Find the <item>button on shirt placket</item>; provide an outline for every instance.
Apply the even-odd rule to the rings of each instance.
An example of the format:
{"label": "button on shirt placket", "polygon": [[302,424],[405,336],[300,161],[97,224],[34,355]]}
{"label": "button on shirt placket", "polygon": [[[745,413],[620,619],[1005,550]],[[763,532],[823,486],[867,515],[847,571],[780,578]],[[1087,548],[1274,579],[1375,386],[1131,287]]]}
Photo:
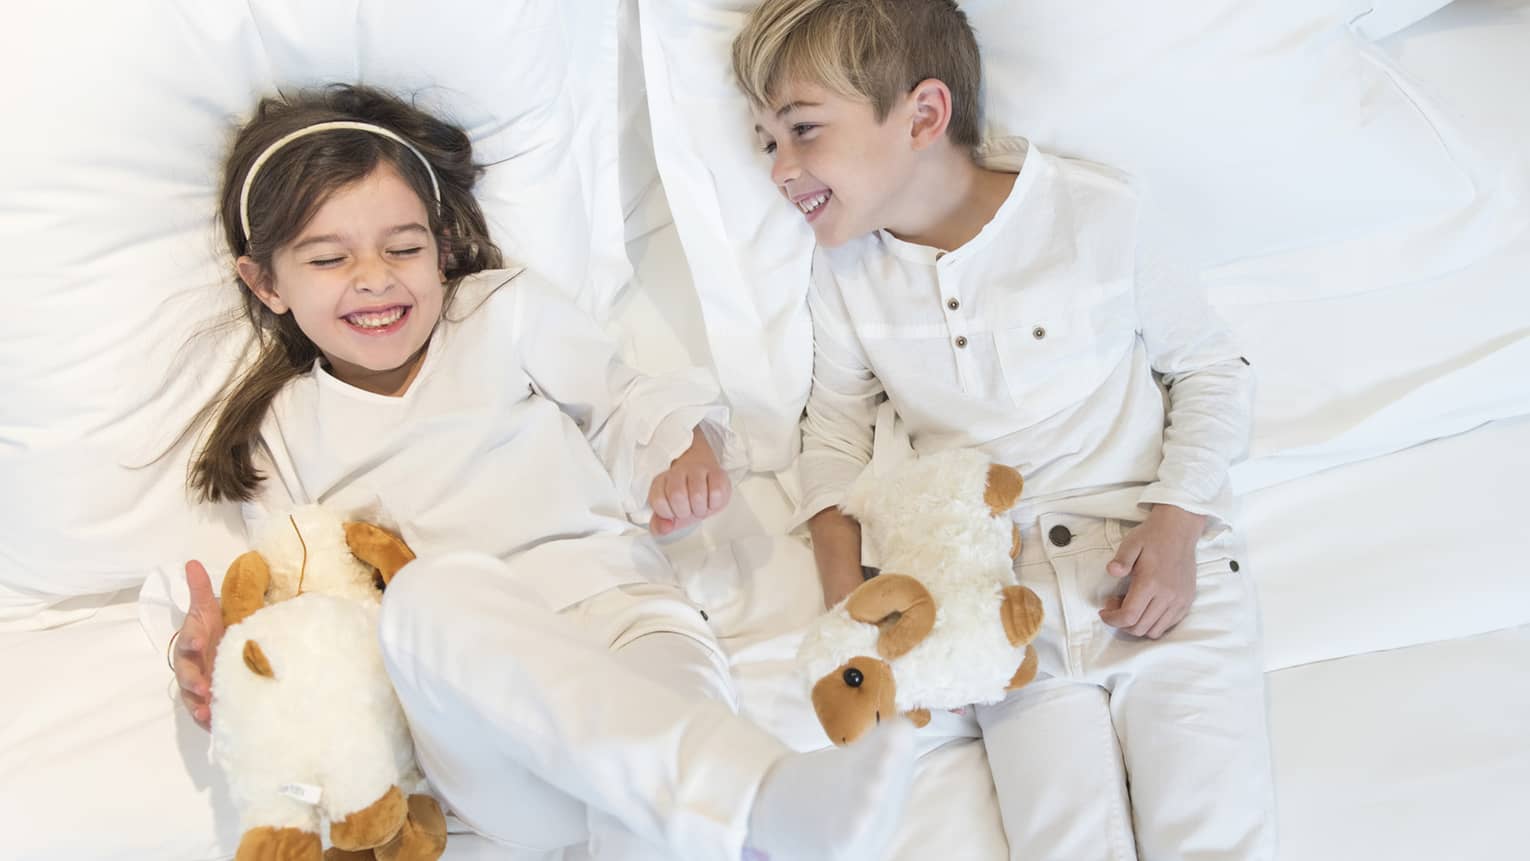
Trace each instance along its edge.
{"label": "button on shirt placket", "polygon": [[956,280],[943,272],[942,259],[948,254],[944,250],[935,253],[935,276],[938,292],[940,296],[947,329],[953,349],[960,387],[965,391],[970,391],[975,378],[970,349],[970,339],[965,332],[966,322],[959,312],[962,306],[961,301],[947,285]]}

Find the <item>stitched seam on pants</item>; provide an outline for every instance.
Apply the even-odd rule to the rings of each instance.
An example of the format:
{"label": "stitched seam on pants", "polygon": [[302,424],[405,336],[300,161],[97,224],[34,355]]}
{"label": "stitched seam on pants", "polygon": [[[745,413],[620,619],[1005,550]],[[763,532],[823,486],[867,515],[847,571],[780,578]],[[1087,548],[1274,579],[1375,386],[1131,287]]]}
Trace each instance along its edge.
{"label": "stitched seam on pants", "polygon": [[[1112,856],[1119,861],[1136,861],[1135,844],[1129,847],[1122,845],[1122,833],[1131,834],[1132,820],[1129,808],[1129,779],[1122,783],[1121,794],[1113,797],[1110,807],[1111,832],[1110,839]],[[1122,775],[1126,775],[1124,754],[1110,716],[1109,703],[1099,715],[1099,726],[1103,737],[1100,749],[1113,754],[1115,770]],[[1122,804],[1122,795],[1126,795],[1126,805]],[[1109,691],[1103,691],[1108,699],[1111,695]]]}

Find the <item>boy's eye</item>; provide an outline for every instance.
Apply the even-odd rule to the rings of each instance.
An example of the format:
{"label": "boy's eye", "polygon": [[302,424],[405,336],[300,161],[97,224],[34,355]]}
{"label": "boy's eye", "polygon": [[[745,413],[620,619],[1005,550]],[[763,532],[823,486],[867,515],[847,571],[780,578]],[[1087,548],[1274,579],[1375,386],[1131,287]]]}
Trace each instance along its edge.
{"label": "boy's eye", "polygon": [[800,137],[818,128],[817,124],[807,123],[800,123],[792,126],[792,130],[794,134]]}
{"label": "boy's eye", "polygon": [[776,145],[773,141],[765,143],[761,147],[761,151],[768,155],[773,155],[776,150]]}

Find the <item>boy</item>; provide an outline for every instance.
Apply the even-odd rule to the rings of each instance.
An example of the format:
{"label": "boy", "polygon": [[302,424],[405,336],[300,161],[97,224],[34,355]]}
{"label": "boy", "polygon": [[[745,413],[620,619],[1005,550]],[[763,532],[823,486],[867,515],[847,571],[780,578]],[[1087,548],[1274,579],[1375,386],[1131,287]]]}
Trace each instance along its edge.
{"label": "boy", "polygon": [[919,452],[972,445],[1023,473],[1027,489],[1015,517],[1024,534],[1017,575],[1046,605],[1039,679],[999,704],[977,708],[1013,859],[1271,859],[1274,852],[1272,784],[1253,588],[1234,556],[1227,468],[1247,450],[1253,376],[1192,278],[1136,248],[1137,200],[1121,177],[1097,166],[1050,156],[1015,138],[979,144],[979,50],[965,16],[952,0],[765,0],[733,44],[734,75],[752,103],[761,146],[773,159],[772,181],[810,224],[818,241],[809,300],[815,331],[814,381],[803,424],[803,505],[828,606],[862,582],[859,527],[835,507],[871,456],[873,428],[883,401],[894,407]]}

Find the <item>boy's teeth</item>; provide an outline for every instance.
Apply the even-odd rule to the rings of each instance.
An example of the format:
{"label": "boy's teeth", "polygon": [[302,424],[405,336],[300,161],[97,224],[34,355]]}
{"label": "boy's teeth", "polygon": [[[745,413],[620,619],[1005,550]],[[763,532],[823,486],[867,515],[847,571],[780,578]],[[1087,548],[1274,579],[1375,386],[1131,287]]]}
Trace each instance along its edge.
{"label": "boy's teeth", "polygon": [[798,205],[802,212],[807,213],[812,212],[828,200],[830,194],[826,192],[814,197],[800,202]]}
{"label": "boy's teeth", "polygon": [[380,328],[385,327],[399,320],[404,312],[404,308],[395,308],[382,312],[348,314],[346,319],[352,324],[362,328]]}

